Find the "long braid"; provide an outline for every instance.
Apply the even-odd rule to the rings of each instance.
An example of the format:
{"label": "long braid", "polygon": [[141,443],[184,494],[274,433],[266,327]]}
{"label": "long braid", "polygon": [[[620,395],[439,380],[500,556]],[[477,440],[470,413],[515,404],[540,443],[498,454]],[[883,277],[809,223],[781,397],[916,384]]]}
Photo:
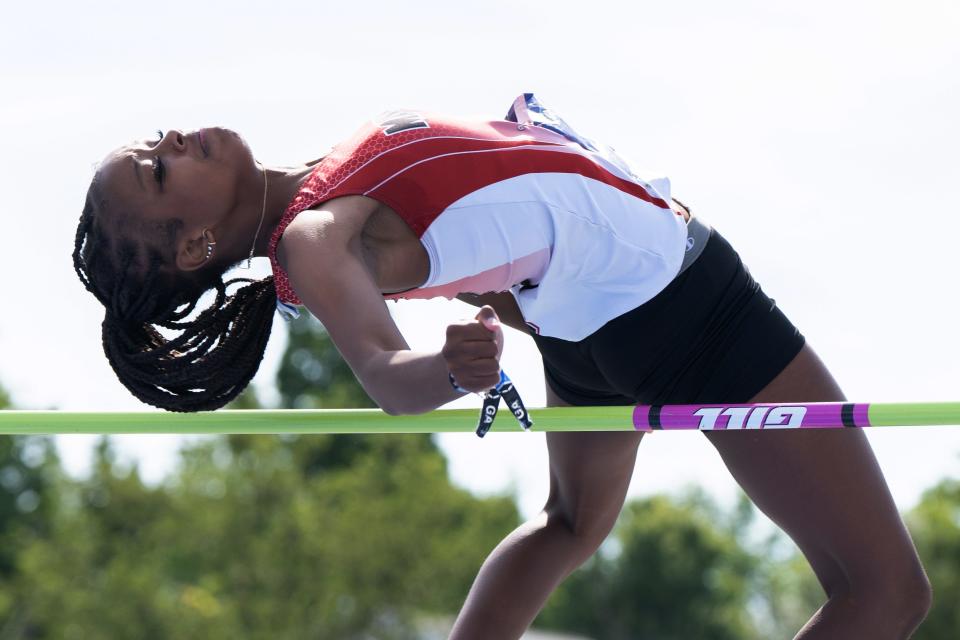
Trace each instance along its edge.
{"label": "long braid", "polygon": [[[104,216],[106,203],[100,198],[95,178],[89,189],[77,231],[73,256],[76,273],[83,284],[107,309],[101,330],[104,353],[121,382],[141,401],[170,411],[185,412],[219,409],[243,391],[257,371],[272,330],[276,293],[272,276],[259,280],[239,278],[223,282],[222,275],[231,265],[212,264],[189,274],[166,269],[162,251],[147,242],[135,242],[122,231],[131,223],[114,224],[109,231]],[[163,247],[172,247],[180,219],[152,227],[151,239]],[[210,289],[216,290],[215,301],[190,322],[185,319],[195,310],[201,296]],[[167,339],[157,328],[181,331],[175,338]],[[227,290],[233,283],[249,283],[231,294]]]}

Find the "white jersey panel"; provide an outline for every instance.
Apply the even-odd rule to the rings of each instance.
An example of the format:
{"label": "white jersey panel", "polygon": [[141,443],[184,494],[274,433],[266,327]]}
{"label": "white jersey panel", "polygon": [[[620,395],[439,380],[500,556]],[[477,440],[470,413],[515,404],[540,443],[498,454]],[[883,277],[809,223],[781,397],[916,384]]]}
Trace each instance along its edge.
{"label": "white jersey panel", "polygon": [[[686,224],[680,216],[598,180],[571,173],[530,173],[494,183],[471,193],[452,204],[430,224],[422,239],[431,257],[431,274],[423,289],[439,287],[520,259],[547,247],[549,263],[514,275],[510,288],[528,324],[541,335],[574,341],[585,338],[610,320],[646,302],[662,290],[679,272],[685,248]],[[520,282],[528,277],[539,286],[521,291]]]}
{"label": "white jersey panel", "polygon": [[[485,293],[489,291],[507,291],[514,285],[528,278],[539,279],[547,268],[554,243],[553,226],[549,208],[542,203],[530,199],[512,200],[501,197],[491,185],[472,194],[473,198],[468,202],[461,200],[449,207],[430,224],[420,239],[431,258],[430,276],[420,289],[432,289],[453,283],[476,279],[477,274],[489,273],[506,265],[510,273],[499,285],[480,285],[490,287],[480,291],[475,286],[457,292]],[[539,256],[535,264],[523,259],[529,256]]]}

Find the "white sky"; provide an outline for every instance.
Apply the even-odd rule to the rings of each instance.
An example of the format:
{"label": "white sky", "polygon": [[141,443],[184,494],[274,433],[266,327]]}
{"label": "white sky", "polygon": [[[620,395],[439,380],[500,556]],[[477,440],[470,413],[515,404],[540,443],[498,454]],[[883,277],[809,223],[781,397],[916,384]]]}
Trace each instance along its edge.
{"label": "white sky", "polygon": [[[242,132],[262,161],[288,165],[314,158],[384,108],[411,107],[489,118],[502,117],[515,95],[532,90],[582,132],[612,145],[639,167],[657,168],[671,177],[675,194],[732,241],[754,274],[831,367],[851,400],[872,402],[957,400],[960,375],[956,253],[960,191],[960,6],[953,0],[773,3],[756,0],[631,3],[599,0],[586,3],[429,2],[419,3],[260,3],[251,9],[234,2],[165,2],[159,13],[143,3],[20,3],[6,10],[0,30],[0,189],[6,230],[0,237],[0,379],[23,408],[102,410],[145,408],[116,381],[99,344],[102,307],[81,286],[70,262],[75,230],[94,163],[115,146],[160,129],[224,125]],[[479,492],[515,489],[527,515],[546,497],[547,464],[542,434],[493,433],[481,441],[470,435],[440,435],[455,480]],[[898,503],[906,508],[943,475],[960,476],[960,428],[897,428],[869,434]],[[657,434],[643,442],[631,493],[642,494],[698,483],[724,501],[734,495],[734,483],[700,434]],[[472,312],[464,304],[442,301],[389,304],[412,348],[440,348],[445,325]],[[530,339],[511,331],[502,363],[532,407],[545,403],[539,357]],[[169,470],[180,440],[174,436],[117,437],[119,447],[154,482]],[[94,437],[60,436],[57,442],[70,472],[85,473]],[[258,382],[270,380],[285,340],[280,319]]]}

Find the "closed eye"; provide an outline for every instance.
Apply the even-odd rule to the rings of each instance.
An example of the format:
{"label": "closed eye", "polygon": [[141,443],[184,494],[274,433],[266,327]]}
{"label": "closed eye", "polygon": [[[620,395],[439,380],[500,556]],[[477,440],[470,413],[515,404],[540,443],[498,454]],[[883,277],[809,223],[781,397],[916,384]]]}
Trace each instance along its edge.
{"label": "closed eye", "polygon": [[165,169],[164,165],[160,159],[159,156],[155,156],[152,161],[153,171],[154,178],[162,190],[164,180],[165,176]]}
{"label": "closed eye", "polygon": [[[152,163],[154,178],[162,190],[165,174],[165,168],[159,156],[155,156]],[[158,138],[152,146],[155,147],[163,140],[164,134],[163,130],[157,129]]]}

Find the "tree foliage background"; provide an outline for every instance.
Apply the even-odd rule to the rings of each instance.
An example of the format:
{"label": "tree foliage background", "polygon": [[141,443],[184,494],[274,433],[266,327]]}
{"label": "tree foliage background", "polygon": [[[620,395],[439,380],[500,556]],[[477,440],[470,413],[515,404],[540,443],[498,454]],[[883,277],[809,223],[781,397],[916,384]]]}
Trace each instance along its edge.
{"label": "tree foliage background", "polygon": [[[216,437],[183,445],[178,466],[159,487],[145,486],[136,468],[118,463],[109,438],[100,439],[89,478],[73,479],[64,473],[50,437],[0,436],[0,639],[294,639],[441,638],[422,623],[427,619],[449,619],[456,614],[484,557],[521,519],[510,496],[479,498],[450,484],[445,460],[430,436],[233,436]],[[805,562],[781,534],[758,537],[754,509],[745,498],[727,513],[701,492],[692,490],[676,496],[654,496],[629,502],[607,544],[553,594],[535,625],[597,639],[706,640],[789,638],[822,602],[823,593]],[[915,637],[921,640],[955,639],[960,619],[955,603],[960,601],[960,481],[949,479],[930,489],[906,518],[934,585],[935,607]],[[277,378],[282,407],[373,406],[319,324],[306,316],[290,325],[290,341]],[[231,407],[260,407],[252,386]],[[11,408],[12,401],[0,386],[0,408]]]}

